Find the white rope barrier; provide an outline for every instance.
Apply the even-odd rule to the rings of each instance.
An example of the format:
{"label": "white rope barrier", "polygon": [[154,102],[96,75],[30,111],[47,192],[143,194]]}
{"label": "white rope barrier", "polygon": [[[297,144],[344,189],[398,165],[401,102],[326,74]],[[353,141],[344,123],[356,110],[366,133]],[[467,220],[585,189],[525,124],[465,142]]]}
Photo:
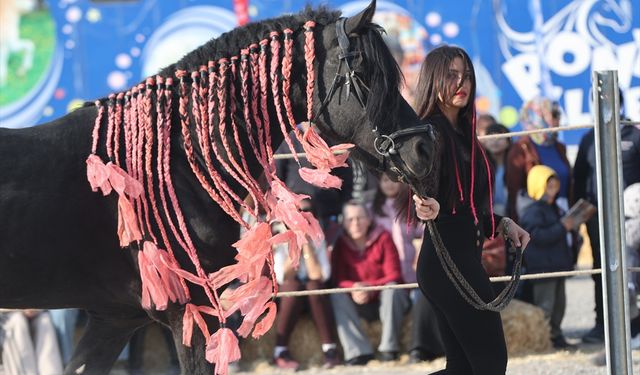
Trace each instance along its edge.
{"label": "white rope barrier", "polygon": [[[295,297],[313,295],[322,295],[344,293],[348,293],[356,291],[379,291],[389,289],[413,289],[418,288],[418,283],[409,283],[405,284],[399,284],[379,286],[356,287],[348,288],[332,288],[312,290],[281,292],[276,295],[281,298],[287,297]],[[602,273],[602,269],[592,269],[590,270],[580,270],[557,272],[553,272],[530,274],[523,274],[520,280],[529,280],[553,278],[564,277],[593,275]],[[490,277],[490,282],[498,282],[509,281],[511,276]],[[640,267],[627,267],[628,271],[633,272],[640,272]]]}
{"label": "white rope barrier", "polygon": [[[497,134],[478,136],[479,140],[497,139],[504,138],[517,137],[545,133],[554,133],[563,131],[567,131],[585,129],[590,129],[595,126],[592,124],[585,124],[583,125],[574,125],[540,129],[505,133],[501,134]],[[288,159],[293,158],[293,153],[280,153],[274,155],[274,159]],[[640,125],[640,122],[634,121],[621,121],[621,125]],[[306,153],[297,153],[299,158],[306,158]],[[335,151],[336,155],[345,153],[347,151]]]}

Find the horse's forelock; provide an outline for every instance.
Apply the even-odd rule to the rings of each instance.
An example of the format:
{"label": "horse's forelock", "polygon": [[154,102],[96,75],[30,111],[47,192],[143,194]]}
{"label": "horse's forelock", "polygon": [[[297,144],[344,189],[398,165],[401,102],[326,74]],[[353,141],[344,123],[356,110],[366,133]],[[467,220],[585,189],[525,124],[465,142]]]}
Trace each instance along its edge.
{"label": "horse's forelock", "polygon": [[373,126],[382,129],[388,128],[393,121],[399,108],[400,98],[398,88],[402,81],[403,77],[399,66],[380,34],[378,25],[373,24],[369,24],[366,31],[360,39],[365,53],[365,74],[371,91],[367,97],[366,110],[369,119]]}

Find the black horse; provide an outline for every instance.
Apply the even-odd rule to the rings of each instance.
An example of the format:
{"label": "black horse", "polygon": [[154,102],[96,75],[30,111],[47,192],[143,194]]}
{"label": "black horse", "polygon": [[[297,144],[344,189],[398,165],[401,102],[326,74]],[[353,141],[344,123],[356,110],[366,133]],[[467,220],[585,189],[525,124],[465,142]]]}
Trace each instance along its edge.
{"label": "black horse", "polygon": [[[122,132],[113,139],[110,115],[101,112],[105,107],[130,104],[130,96],[118,95],[81,108],[59,119],[40,126],[18,130],[0,129],[0,308],[13,309],[37,308],[41,309],[84,308],[89,316],[87,326],[65,374],[106,374],[135,330],[155,319],[171,327],[178,349],[182,374],[211,374],[213,366],[205,360],[205,336],[195,333],[191,347],[182,346],[184,304],[170,303],[164,311],[142,308],[141,279],[138,261],[139,247],[134,245],[121,248],[118,238],[118,203],[116,198],[93,192],[87,181],[87,156],[92,153],[92,135],[127,143]],[[289,29],[284,38],[293,41],[294,51],[304,51],[308,31],[302,27],[308,20],[314,21],[315,45],[313,107],[307,110],[308,80],[304,78],[307,67],[303,53],[295,53],[291,62],[290,112],[296,124],[311,118],[323,136],[334,142],[355,143],[354,156],[364,161],[370,168],[388,172],[418,187],[430,169],[433,140],[412,109],[400,96],[398,88],[401,78],[398,66],[380,36],[380,28],[370,22],[376,7],[374,0],[363,12],[339,22],[339,13],[322,8],[243,26],[212,40],[162,71],[153,83],[146,82],[146,91],[160,85],[174,100],[168,101],[154,94],[146,115],[154,121],[162,117],[154,104],[158,101],[169,106],[170,116],[165,118],[172,126],[164,147],[171,151],[171,180],[202,267],[208,274],[234,263],[235,250],[231,245],[238,240],[239,224],[213,200],[193,173],[193,163],[203,170],[207,169],[202,147],[194,142],[191,155],[185,153],[185,137],[197,138],[196,126],[190,126],[185,134],[183,124],[194,124],[194,99],[184,102],[179,92],[196,80],[205,86],[198,73],[185,76],[176,72],[200,72],[211,61],[224,61],[212,67],[226,66],[232,89],[223,113],[247,131],[239,133],[239,147],[231,146],[231,152],[237,156],[239,149],[251,150],[251,137],[257,137],[256,128],[246,128],[242,102],[247,99],[241,81],[241,61],[254,52],[252,43],[275,37],[271,32]],[[270,89],[266,91],[268,105],[258,113],[264,124],[269,123],[269,142],[275,149],[283,140],[279,100]],[[109,156],[100,143],[94,153],[105,160],[127,159],[126,146],[112,148]],[[245,152],[247,164],[253,178],[259,179],[264,170],[259,158]],[[238,196],[247,197],[249,190],[225,172],[220,176]],[[191,302],[202,305],[208,300],[201,288],[189,287]],[[176,251],[175,259],[185,269],[193,273],[194,267],[185,253]],[[220,322],[207,317],[207,325],[214,331]],[[220,115],[215,115],[210,127],[220,126]],[[132,128],[136,122],[129,118],[121,123]],[[182,82],[174,86],[168,85],[169,77]],[[222,150],[222,140],[218,138],[212,141]],[[176,249],[180,247],[174,237],[169,240]],[[148,148],[155,156],[160,145]],[[148,164],[154,169],[158,163],[154,158]],[[225,171],[214,158],[214,168]],[[155,192],[159,193],[155,175]]]}

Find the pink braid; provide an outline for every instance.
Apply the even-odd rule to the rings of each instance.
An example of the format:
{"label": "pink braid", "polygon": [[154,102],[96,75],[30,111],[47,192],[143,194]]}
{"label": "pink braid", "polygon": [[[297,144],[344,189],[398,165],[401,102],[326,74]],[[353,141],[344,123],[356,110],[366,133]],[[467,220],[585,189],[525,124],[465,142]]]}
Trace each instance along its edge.
{"label": "pink braid", "polygon": [[134,179],[137,179],[137,147],[138,128],[137,124],[138,120],[137,111],[137,92],[138,94],[137,87],[133,87],[132,91],[130,105],[130,111],[129,118],[130,116],[131,144],[131,169],[129,172]]}
{"label": "pink braid", "polygon": [[455,167],[456,184],[459,192],[459,196],[460,202],[463,202],[464,200],[463,190],[461,182],[458,164],[455,148],[455,146],[453,141],[450,137],[450,141],[453,159]]}
{"label": "pink braid", "polygon": [[[142,177],[140,173],[141,153],[141,147],[139,147],[140,138],[142,138],[139,111],[140,103],[139,90],[137,86],[132,89],[132,99],[131,106],[132,110],[131,115],[132,123],[131,121],[132,135],[132,165],[131,176],[136,180],[141,181]],[[144,222],[142,218],[142,200],[140,196],[134,199],[136,206],[135,212],[138,218],[138,222],[139,228],[144,228]]]}
{"label": "pink braid", "polygon": [[115,116],[114,131],[114,147],[115,163],[119,166],[121,166],[120,161],[119,153],[120,145],[120,129],[122,125],[123,121],[123,99],[124,93],[119,93],[116,98]]}
{"label": "pink braid", "polygon": [[166,81],[166,87],[163,94],[166,101],[163,117],[166,121],[159,125],[158,135],[162,137],[158,144],[159,159],[158,163],[159,171],[159,178],[161,182],[160,194],[164,210],[166,214],[167,222],[180,246],[186,251],[188,247],[181,234],[176,228],[171,218],[164,190],[166,188],[173,205],[174,212],[179,212],[179,207],[175,198],[175,193],[169,171],[170,165],[170,155],[171,141],[170,136],[172,113],[172,87],[173,81],[170,76]]}
{"label": "pink braid", "polygon": [[[258,138],[258,144],[260,148],[261,159],[267,161],[267,165],[269,164],[267,151],[266,150],[266,140],[264,136],[263,123],[258,109],[259,103],[259,98],[261,89],[260,82],[260,70],[258,61],[260,57],[256,51],[260,47],[256,44],[251,44],[250,47],[250,66],[252,89],[251,108],[258,132],[257,134]],[[270,175],[266,172],[265,174],[270,180]],[[269,116],[265,112],[264,116]],[[271,168],[265,168],[265,170],[269,170]]]}
{"label": "pink braid", "polygon": [[[165,92],[164,78],[158,75],[156,78],[157,85],[156,94],[156,109],[157,119],[156,126],[157,148],[156,164],[157,164],[158,189],[165,219],[171,228],[179,244],[182,245],[181,239],[176,233],[175,228],[171,219],[167,204],[165,193],[165,187],[163,175],[163,162],[165,134],[164,133],[166,123],[171,121],[171,117],[166,117],[167,113],[163,107],[163,104],[167,105],[163,100]],[[154,215],[158,223],[163,240],[166,244],[166,249],[173,264],[178,264],[167,233],[160,216],[157,206],[154,201]],[[185,295],[189,299],[190,293],[185,279],[177,275]],[[170,147],[170,143],[166,143],[167,147]]]}
{"label": "pink braid", "polygon": [[[152,170],[153,154],[154,134],[150,115],[148,115],[147,120],[144,125],[145,129],[146,147],[145,165],[147,181],[146,185],[149,202],[150,207],[164,243],[163,249],[164,248],[168,250],[170,246],[159,212],[156,202],[153,181],[153,168]],[[152,78],[148,78],[145,94],[145,112],[149,114],[151,109],[152,104],[151,101],[153,92],[152,87],[156,82]],[[152,227],[150,227],[149,230],[154,243],[158,244],[157,240],[153,234]]]}
{"label": "pink braid", "polygon": [[286,142],[295,160],[299,163],[298,157],[285,122],[282,115],[282,110],[280,102],[279,83],[278,69],[279,63],[279,54],[280,44],[278,38],[278,32],[274,31],[270,33],[271,41],[271,68],[270,72],[273,101],[280,127]]}
{"label": "pink braid", "polygon": [[[254,202],[259,202],[254,191],[247,182],[247,178],[239,165],[235,159],[228,142],[226,131],[227,76],[228,60],[224,58],[219,60],[219,65],[220,69],[219,74],[220,78],[218,82],[219,118],[219,135],[231,165],[230,166],[218,152],[214,139],[212,139],[213,148],[217,158],[220,163],[226,170],[249,194],[252,198]],[[243,207],[249,212],[253,211],[242,201]],[[234,117],[232,113],[230,117]]]}
{"label": "pink braid", "polygon": [[104,116],[104,111],[105,109],[103,104],[99,100],[95,100],[95,105],[97,108],[97,115],[95,121],[95,123],[92,134],[92,149],[91,154],[97,154],[97,148],[99,140],[99,133],[103,116]]}
{"label": "pink braid", "polygon": [[[176,76],[181,79],[179,109],[182,128],[183,142],[188,161],[194,173],[202,186],[217,203],[220,204],[215,198],[215,194],[210,188],[204,176],[199,169],[194,156],[188,124],[189,122],[189,116],[187,112],[188,98],[186,85],[182,79],[186,75],[186,71],[177,71]],[[188,245],[187,252],[196,269],[198,276],[202,279],[206,279],[206,275],[199,261],[196,250],[188,234],[188,231],[181,212],[182,211],[176,210],[177,204],[174,204],[174,209],[178,218],[180,228]],[[212,295],[210,288],[203,288],[213,306],[220,310],[217,294],[215,288]],[[232,211],[227,213],[247,229],[248,225],[241,219],[236,211]],[[219,318],[222,324],[226,321],[224,314],[220,314]],[[174,191],[170,191],[170,195],[172,199],[177,198]],[[177,199],[173,202],[177,203]]]}
{"label": "pink braid", "polygon": [[106,147],[107,155],[109,159],[113,159],[113,150],[112,146],[113,136],[115,117],[115,107],[114,109],[115,95],[111,93],[108,98],[108,104],[107,108],[108,112],[108,122],[106,143]]}
{"label": "pink braid", "polygon": [[261,108],[264,121],[264,139],[266,144],[267,158],[271,167],[270,170],[275,170],[275,165],[273,157],[273,151],[271,146],[270,127],[270,122],[267,102],[268,98],[268,90],[267,92],[268,83],[266,61],[266,47],[269,42],[265,39],[260,42],[259,71],[259,75],[261,94]]}
{"label": "pink braid", "polygon": [[306,88],[307,100],[307,118],[310,122],[313,118],[313,94],[315,82],[314,66],[315,52],[313,29],[315,27],[316,23],[310,20],[304,24],[305,34],[305,43],[304,47],[305,51],[305,57],[307,72],[307,84]]}
{"label": "pink braid", "polygon": [[199,142],[200,146],[203,151],[203,156],[209,174],[218,190],[220,195],[226,206],[225,210],[235,210],[234,205],[231,199],[240,205],[244,204],[243,200],[235,194],[235,193],[218,173],[212,163],[211,151],[211,147],[217,147],[213,140],[213,128],[216,123],[215,119],[216,107],[215,97],[217,96],[217,75],[215,71],[215,62],[208,61],[209,71],[208,79],[210,88],[208,94],[208,122],[203,124],[202,134],[199,135]]}
{"label": "pink braid", "polygon": [[251,119],[251,110],[249,102],[248,82],[249,78],[249,50],[244,48],[241,52],[241,67],[240,71],[241,79],[241,95],[243,102],[243,114],[248,138],[253,151],[258,161],[266,171],[268,169],[268,165],[266,161],[257,146],[254,138]]}
{"label": "pink braid", "polygon": [[[138,167],[138,181],[142,183],[144,188],[146,159],[145,147],[146,133],[150,126],[150,117],[151,99],[149,93],[150,90],[145,90],[145,84],[139,84],[139,94],[141,97],[138,101],[138,114],[139,118],[138,125],[139,129],[138,146],[138,153],[140,160]],[[142,194],[140,197],[142,204],[144,221],[148,233],[152,239],[152,242],[157,244],[158,242],[152,230],[150,219],[150,209],[146,194]]]}
{"label": "pink braid", "polygon": [[[200,170],[195,157],[193,150],[189,128],[189,115],[187,111],[189,98],[187,92],[186,84],[181,80],[179,109],[182,128],[183,141],[186,155],[192,170],[196,176],[201,185],[214,201],[228,214],[241,225],[248,229],[248,225],[240,216],[237,211],[228,209],[222,202],[222,201],[218,195],[209,185],[205,177]],[[177,71],[176,76],[180,79],[187,73],[183,71]]]}
{"label": "pink braid", "polygon": [[230,116],[234,139],[242,164],[243,169],[239,169],[239,171],[244,178],[247,184],[253,190],[254,195],[257,199],[254,205],[254,216],[258,217],[259,205],[262,205],[266,210],[267,204],[257,181],[253,177],[247,163],[242,144],[240,142],[238,128],[235,119],[235,114],[237,110],[236,103],[236,94],[235,81],[237,77],[237,63],[238,57],[234,55],[231,59],[231,71],[233,79],[230,83],[230,104],[231,114]]}
{"label": "pink braid", "polygon": [[202,122],[207,120],[203,118],[208,116],[202,116],[202,111],[207,109],[206,108],[201,96],[200,97],[201,91],[200,86],[198,80],[199,73],[195,71],[191,73],[192,85],[191,89],[192,113],[196,127],[197,134],[201,134],[203,125]]}
{"label": "pink braid", "polygon": [[284,40],[285,52],[282,65],[283,87],[283,101],[289,123],[293,130],[297,138],[301,140],[303,136],[296,126],[297,122],[294,118],[290,96],[290,91],[292,63],[293,43],[292,35],[293,31],[288,28],[284,30]]}
{"label": "pink braid", "polygon": [[132,148],[131,119],[131,92],[127,91],[125,94],[124,119],[124,127],[125,149],[125,163],[127,172],[131,175],[132,169]]}
{"label": "pink braid", "polygon": [[[209,102],[207,93],[206,83],[203,85],[198,83],[198,72],[192,72],[192,89],[191,93],[193,114],[198,140],[209,175],[213,181],[214,185],[217,190],[216,194],[217,196],[216,200],[220,205],[224,205],[223,210],[228,211],[235,210],[224,190],[231,191],[223,181],[211,163],[208,140],[209,126],[208,104]],[[205,90],[201,89],[204,85]]]}
{"label": "pink braid", "polygon": [[472,122],[471,143],[471,165],[470,198],[470,205],[474,218],[475,225],[478,221],[478,219],[474,199],[475,169],[475,151],[477,139],[476,136],[476,126],[475,109],[474,105],[472,116],[473,116]]}
{"label": "pink braid", "polygon": [[487,172],[488,180],[489,194],[489,198],[490,204],[489,204],[491,219],[492,226],[492,230],[490,239],[494,239],[495,235],[495,223],[493,203],[492,180],[491,172],[488,160],[485,152],[483,148],[479,145],[480,150],[484,159],[485,165]]}

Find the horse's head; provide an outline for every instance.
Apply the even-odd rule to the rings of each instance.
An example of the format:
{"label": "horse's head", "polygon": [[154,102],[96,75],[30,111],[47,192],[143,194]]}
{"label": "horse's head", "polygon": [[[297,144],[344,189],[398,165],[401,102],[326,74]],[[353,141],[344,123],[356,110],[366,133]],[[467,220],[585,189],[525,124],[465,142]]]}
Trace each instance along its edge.
{"label": "horse's head", "polygon": [[371,22],[375,9],[375,0],[368,7],[356,15],[325,25],[317,36],[318,56],[316,103],[313,116],[315,123],[322,133],[336,140],[355,144],[354,156],[362,160],[370,167],[411,184],[415,187],[428,175],[433,157],[433,135],[429,125],[423,125],[411,106],[403,99],[399,91],[402,75],[392,54],[381,37],[382,28]]}

